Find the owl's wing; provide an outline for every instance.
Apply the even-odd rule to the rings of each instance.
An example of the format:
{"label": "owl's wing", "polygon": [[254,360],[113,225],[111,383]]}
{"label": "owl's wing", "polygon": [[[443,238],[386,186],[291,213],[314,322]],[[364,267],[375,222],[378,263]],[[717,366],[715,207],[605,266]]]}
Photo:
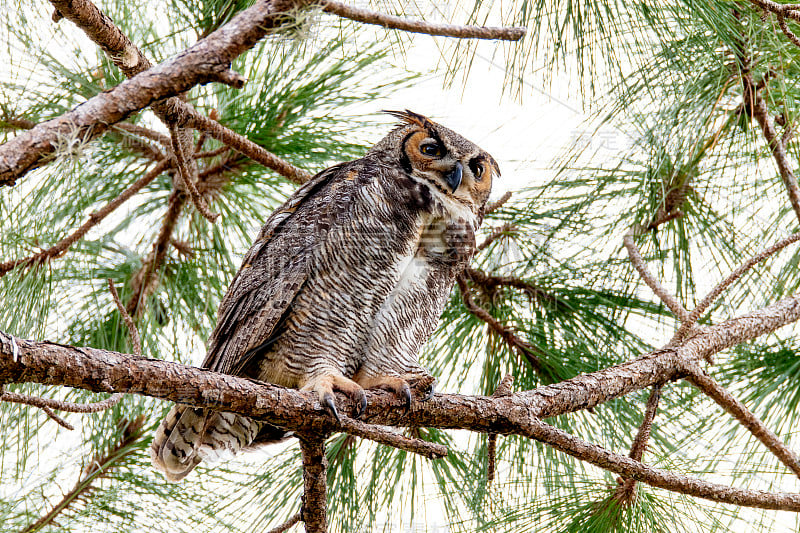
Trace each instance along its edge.
{"label": "owl's wing", "polygon": [[301,187],[279,208],[269,217],[254,244],[244,257],[242,266],[234,278],[219,308],[216,326],[209,340],[207,354],[202,366],[211,370],[234,374],[239,373],[260,348],[268,345],[278,335],[281,320],[288,311],[295,297],[305,283],[320,241],[333,223],[349,209],[355,187],[355,180],[339,179],[354,162],[329,167]]}

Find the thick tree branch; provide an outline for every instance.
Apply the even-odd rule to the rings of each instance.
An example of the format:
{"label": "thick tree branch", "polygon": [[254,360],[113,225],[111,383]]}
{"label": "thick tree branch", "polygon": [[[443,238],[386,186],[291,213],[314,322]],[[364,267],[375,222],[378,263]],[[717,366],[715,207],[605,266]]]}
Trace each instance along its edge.
{"label": "thick tree branch", "polygon": [[[543,424],[540,419],[589,408],[634,391],[685,376],[693,364],[720,351],[770,332],[800,319],[800,297],[786,299],[752,313],[697,330],[679,345],[649,353],[629,362],[534,390],[493,397],[438,394],[409,411],[393,393],[367,390],[368,405],[363,420],[372,424],[466,430],[489,433],[515,434],[539,440],[617,474],[656,486],[718,501],[771,509],[800,510],[800,494],[772,494],[730,488],[648,467],[628,457],[619,456]],[[336,422],[318,402],[314,394],[176,364],[91,348],[78,348],[52,343],[17,339],[13,342],[3,333],[0,337],[0,383],[29,382],[77,387],[100,392],[122,392],[142,394],[198,407],[229,411],[257,418],[303,434],[327,434],[340,429]],[[337,397],[340,412],[355,408],[349,400]]]}
{"label": "thick tree branch", "polygon": [[[677,346],[648,353],[628,362],[533,390],[496,398],[435,394],[431,400],[419,404],[412,411],[387,409],[405,404],[393,394],[376,391],[367,391],[369,404],[362,419],[370,423],[410,427],[461,428],[481,432],[515,433],[516,417],[527,416],[546,418],[590,408],[635,391],[685,376],[687,365],[741,343],[754,339],[800,319],[800,297],[792,297],[746,315],[700,329]],[[219,409],[248,415],[297,431],[334,431],[338,426],[311,394],[159,360],[148,359],[94,348],[79,348],[53,343],[17,339],[13,345],[8,334],[0,334],[0,383],[29,382],[76,387],[99,392],[128,392],[206,408]],[[355,407],[347,400],[338,397],[338,411],[347,412]]]}
{"label": "thick tree branch", "polygon": [[440,36],[447,36],[461,38],[491,39],[517,41],[524,37],[527,30],[523,27],[501,27],[497,28],[472,26],[464,26],[436,23],[432,23],[425,21],[413,21],[406,18],[389,15],[362,8],[356,7],[332,0],[320,0],[324,11],[349,19],[364,23],[382,26],[386,28],[398,29],[409,32]]}
{"label": "thick tree branch", "polygon": [[30,170],[42,165],[55,150],[58,138],[68,136],[90,140],[106,131],[110,126],[161,99],[180,94],[197,85],[218,80],[229,68],[234,59],[252,47],[273,29],[282,24],[288,11],[308,5],[306,0],[260,0],[251,7],[241,12],[228,23],[187,49],[109,90],[96,95],[60,117],[39,124],[0,146],[0,185],[12,185]]}

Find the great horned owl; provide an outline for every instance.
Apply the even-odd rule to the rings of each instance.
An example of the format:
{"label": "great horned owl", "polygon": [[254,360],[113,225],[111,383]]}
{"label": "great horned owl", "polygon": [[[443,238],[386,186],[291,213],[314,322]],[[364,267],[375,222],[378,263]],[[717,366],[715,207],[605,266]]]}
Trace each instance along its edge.
{"label": "great horned owl", "polygon": [[[386,388],[410,400],[409,381],[431,375],[417,363],[417,352],[434,329],[456,278],[475,252],[475,237],[498,165],[489,154],[465,138],[417,113],[388,112],[403,121],[361,159],[339,164],[322,171],[302,187],[268,219],[222,300],[203,368],[257,379],[279,385],[318,393],[319,402],[338,418],[332,392],[341,391],[355,400],[359,413],[366,406],[364,388]],[[175,405],[164,420],[153,438],[150,457],[172,482],[182,479],[203,459],[285,439],[287,431],[240,415]]]}

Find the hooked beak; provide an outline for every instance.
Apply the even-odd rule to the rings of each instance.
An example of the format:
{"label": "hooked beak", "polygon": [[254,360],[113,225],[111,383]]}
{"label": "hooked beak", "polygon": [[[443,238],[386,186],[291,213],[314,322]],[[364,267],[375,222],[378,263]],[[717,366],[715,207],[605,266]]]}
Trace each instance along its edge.
{"label": "hooked beak", "polygon": [[444,174],[445,182],[449,185],[453,193],[457,190],[462,180],[463,172],[463,167],[461,163],[457,161],[452,169],[448,172]]}

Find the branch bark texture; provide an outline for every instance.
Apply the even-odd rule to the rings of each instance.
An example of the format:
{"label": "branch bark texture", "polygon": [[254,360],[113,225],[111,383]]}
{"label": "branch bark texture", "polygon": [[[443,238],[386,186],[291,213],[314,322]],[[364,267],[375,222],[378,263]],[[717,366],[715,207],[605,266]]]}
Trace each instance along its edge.
{"label": "branch bark texture", "polygon": [[226,79],[232,61],[253,46],[273,29],[280,25],[289,11],[300,8],[311,3],[307,0],[260,0],[204,39],[162,63],[140,73],[109,90],[95,96],[59,117],[39,124],[0,146],[0,185],[12,185],[29,171],[42,165],[54,152],[60,138],[78,138],[89,141],[107,130],[109,126],[123,120],[135,112],[159,100],[180,94],[197,85]]}

